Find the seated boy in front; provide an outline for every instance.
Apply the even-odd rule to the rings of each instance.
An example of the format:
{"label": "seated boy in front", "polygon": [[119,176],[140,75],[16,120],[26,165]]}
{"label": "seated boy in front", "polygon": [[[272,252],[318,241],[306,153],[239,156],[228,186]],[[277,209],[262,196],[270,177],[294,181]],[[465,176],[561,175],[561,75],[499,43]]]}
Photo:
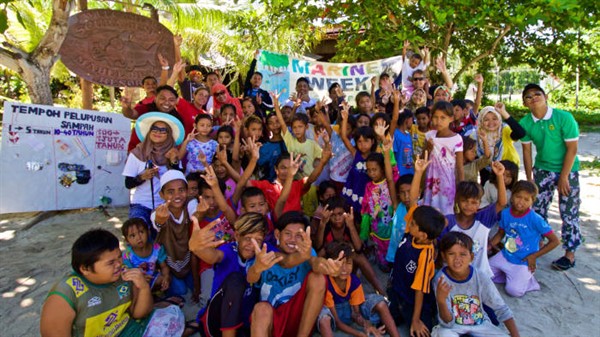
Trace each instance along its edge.
{"label": "seated boy in front", "polygon": [[[348,242],[340,241],[333,241],[325,247],[327,258],[335,259],[343,252],[342,266],[339,276],[328,276],[325,300],[325,305],[321,311],[317,325],[322,336],[332,336],[337,327],[342,332],[356,336],[363,334],[376,336],[382,334],[386,329],[391,337],[399,337],[396,325],[390,313],[384,297],[378,294],[369,294],[365,296],[361,282],[358,276],[352,273],[353,265],[352,257],[354,253],[352,246]],[[353,321],[363,328],[364,332],[359,331],[351,326]],[[384,326],[378,329],[377,325],[383,322]]]}
{"label": "seated boy in front", "polygon": [[309,336],[311,332],[323,303],[325,291],[325,279],[322,275],[335,275],[339,274],[342,256],[335,260],[317,257],[312,245],[310,238],[309,222],[302,212],[296,211],[285,212],[278,220],[275,235],[279,243],[275,250],[275,256],[286,259],[270,267],[257,255],[255,262],[248,270],[247,277],[247,282],[259,284],[261,301],[255,305],[251,317],[251,328],[252,336],[272,336],[276,337],[287,336]]}

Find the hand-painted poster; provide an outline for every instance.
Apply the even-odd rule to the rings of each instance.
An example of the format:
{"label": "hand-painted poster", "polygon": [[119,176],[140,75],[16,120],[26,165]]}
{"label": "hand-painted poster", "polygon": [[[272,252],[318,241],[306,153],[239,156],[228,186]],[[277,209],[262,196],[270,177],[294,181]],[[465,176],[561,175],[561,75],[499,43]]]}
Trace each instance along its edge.
{"label": "hand-painted poster", "polygon": [[124,179],[121,174],[127,154],[127,145],[131,130],[130,120],[119,114],[51,106],[24,104],[16,102],[5,102],[0,153],[0,213],[58,210],[94,207],[109,203],[116,206],[129,204],[129,194],[124,185]]}
{"label": "hand-painted poster", "polygon": [[349,104],[355,105],[355,95],[362,91],[371,92],[371,78],[385,72],[393,78],[399,76],[402,66],[402,55],[389,58],[360,63],[336,63],[318,62],[262,50],[257,63],[257,70],[263,74],[262,88],[268,91],[281,91],[286,88],[279,100],[283,103],[295,90],[296,80],[301,77],[307,78],[311,88],[309,95],[313,98],[318,99],[328,96],[328,87],[336,82],[340,84]]}

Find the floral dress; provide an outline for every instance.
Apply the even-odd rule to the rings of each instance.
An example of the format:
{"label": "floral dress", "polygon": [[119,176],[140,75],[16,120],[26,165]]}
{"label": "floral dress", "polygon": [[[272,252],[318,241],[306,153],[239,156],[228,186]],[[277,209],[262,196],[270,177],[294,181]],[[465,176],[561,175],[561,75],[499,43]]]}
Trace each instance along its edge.
{"label": "floral dress", "polygon": [[[357,214],[361,207],[366,185],[370,180],[366,172],[366,158],[363,158],[359,151],[356,151],[347,180],[342,191],[344,197],[348,203],[348,205],[353,207],[355,214]],[[354,219],[358,218],[356,215]]]}
{"label": "floral dress", "polygon": [[424,205],[429,205],[436,208],[445,215],[454,213],[454,201],[456,189],[456,152],[463,152],[463,145],[462,138],[457,134],[451,137],[441,138],[436,137],[437,130],[427,132],[426,136],[426,140],[433,139],[433,148],[429,157],[431,161],[427,169],[425,184]]}

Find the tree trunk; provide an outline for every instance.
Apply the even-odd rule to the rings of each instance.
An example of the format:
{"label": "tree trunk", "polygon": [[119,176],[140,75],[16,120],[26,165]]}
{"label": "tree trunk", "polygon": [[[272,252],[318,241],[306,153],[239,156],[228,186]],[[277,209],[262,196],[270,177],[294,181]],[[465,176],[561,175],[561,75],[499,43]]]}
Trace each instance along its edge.
{"label": "tree trunk", "polygon": [[32,103],[48,105],[53,105],[52,94],[50,88],[50,72],[52,67],[58,58],[58,52],[66,36],[68,28],[68,17],[75,4],[74,0],[54,0],[52,17],[45,35],[40,42],[32,52],[28,53],[18,47],[5,41],[0,49],[0,63],[19,74],[27,86]]}

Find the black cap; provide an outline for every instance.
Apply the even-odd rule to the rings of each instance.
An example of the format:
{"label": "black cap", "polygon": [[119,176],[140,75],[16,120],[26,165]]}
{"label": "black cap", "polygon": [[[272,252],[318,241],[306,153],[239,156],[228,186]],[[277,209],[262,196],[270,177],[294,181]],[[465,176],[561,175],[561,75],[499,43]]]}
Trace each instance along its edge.
{"label": "black cap", "polygon": [[201,73],[201,69],[200,66],[196,65],[191,65],[187,67],[186,68],[186,73],[188,73],[192,71],[200,71]]}
{"label": "black cap", "polygon": [[542,87],[541,88],[538,84],[530,83],[526,85],[522,93],[523,98],[524,97],[527,91],[532,90],[530,89],[535,89],[541,91],[545,96],[545,92]]}

